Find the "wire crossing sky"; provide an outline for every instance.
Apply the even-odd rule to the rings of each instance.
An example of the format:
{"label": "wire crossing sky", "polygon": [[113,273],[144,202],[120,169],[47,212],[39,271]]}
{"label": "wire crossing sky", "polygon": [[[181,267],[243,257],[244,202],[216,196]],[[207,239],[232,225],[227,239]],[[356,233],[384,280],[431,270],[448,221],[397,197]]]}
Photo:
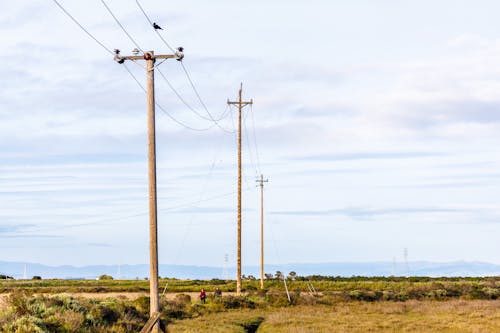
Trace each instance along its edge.
{"label": "wire crossing sky", "polygon": [[[169,60],[157,65],[156,92],[158,115],[157,127],[160,263],[223,266],[226,253],[234,266],[236,229],[236,159],[235,110],[225,103],[236,98],[239,86],[243,82],[243,98],[253,98],[253,108],[244,108],[243,139],[243,265],[257,265],[259,258],[259,193],[254,179],[262,173],[271,180],[266,187],[266,262],[280,264],[297,262],[402,261],[404,248],[408,248],[408,260],[500,262],[500,210],[498,199],[500,184],[500,23],[495,16],[500,7],[496,1],[420,1],[416,2],[371,1],[199,1],[166,2],[153,0],[102,1],[41,0],[4,3],[0,12],[3,50],[0,74],[0,260],[79,265],[146,263],[148,259],[145,76],[143,67],[115,63],[113,49],[129,55],[134,48],[168,54],[184,46],[184,61]],[[164,29],[159,31],[151,27],[154,21]]]}

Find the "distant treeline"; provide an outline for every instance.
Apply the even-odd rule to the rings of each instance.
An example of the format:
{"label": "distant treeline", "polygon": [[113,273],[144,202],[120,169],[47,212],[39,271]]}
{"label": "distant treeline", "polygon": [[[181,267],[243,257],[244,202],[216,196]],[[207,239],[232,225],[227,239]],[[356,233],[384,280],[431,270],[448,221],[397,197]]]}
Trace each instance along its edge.
{"label": "distant treeline", "polygon": [[341,282],[364,281],[375,281],[398,282],[421,282],[444,281],[477,281],[475,282],[484,281],[500,281],[500,276],[482,277],[439,277],[417,276],[412,276],[408,277],[402,276],[369,276],[371,277],[363,276],[354,276],[350,277],[336,276],[311,275],[309,276],[296,276],[294,279],[298,281],[326,281]]}

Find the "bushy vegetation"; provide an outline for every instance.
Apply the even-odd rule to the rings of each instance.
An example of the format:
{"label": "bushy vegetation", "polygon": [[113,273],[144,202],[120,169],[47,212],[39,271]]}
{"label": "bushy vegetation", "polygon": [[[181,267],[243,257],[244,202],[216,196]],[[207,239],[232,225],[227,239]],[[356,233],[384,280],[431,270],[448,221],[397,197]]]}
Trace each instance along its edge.
{"label": "bushy vegetation", "polygon": [[[492,289],[498,290],[500,283],[500,277],[473,278],[467,277],[463,278],[395,277],[345,277],[311,276],[306,277],[296,276],[292,279],[287,279],[289,290],[302,292],[310,290],[308,285],[312,285],[317,292],[337,292],[361,290],[377,291],[397,294],[403,291],[407,293],[409,298],[425,298],[420,291],[431,291],[437,289],[447,289],[446,297],[494,298],[498,297]],[[149,292],[149,281],[141,280],[68,280],[47,279],[43,280],[0,280],[0,293],[7,293],[21,289],[34,293],[59,293],[63,292],[74,293],[145,292]],[[197,292],[202,289],[213,290],[217,287],[224,292],[234,292],[236,288],[235,280],[194,280],[160,279],[160,288],[168,284],[167,292],[185,293],[190,292]],[[283,280],[273,278],[265,281],[265,290],[284,290]],[[257,280],[244,280],[242,287],[243,291],[252,293],[259,290],[261,283]]]}
{"label": "bushy vegetation", "polygon": [[[298,276],[288,280],[290,300],[284,289],[283,281],[276,279],[267,280],[264,291],[258,289],[258,281],[244,281],[245,296],[236,296],[230,293],[234,287],[234,281],[214,280],[210,281],[161,279],[160,285],[168,284],[168,291],[176,294],[161,300],[161,324],[171,326],[183,332],[197,332],[196,326],[203,327],[212,332],[254,332],[268,315],[289,309],[308,309],[313,317],[315,309],[339,309],[372,304],[401,304],[462,302],[469,304],[478,300],[489,300],[497,309],[500,302],[500,278],[450,279],[381,279],[363,278],[315,280],[302,280]],[[0,297],[0,332],[26,333],[31,332],[78,332],[82,333],[103,332],[133,332],[141,329],[149,317],[149,297],[139,295],[133,300],[115,297],[98,300],[74,296],[81,291],[96,293],[112,291],[148,291],[144,281],[105,280],[90,281],[32,280],[28,281],[1,281],[0,286],[4,292]],[[208,291],[208,303],[204,304],[182,291],[198,293],[201,288],[212,292],[217,287],[224,291],[221,298]],[[60,293],[61,289],[70,292],[76,291],[74,295]],[[221,321],[222,325],[210,322],[210,318]],[[393,306],[399,309],[405,307]]]}
{"label": "bushy vegetation", "polygon": [[63,294],[51,296],[35,296],[20,292],[16,292],[9,295],[5,309],[0,312],[0,332],[25,333],[36,333],[97,332],[109,332],[122,333],[136,331],[141,329],[148,317],[149,311],[145,311],[132,302],[114,298],[101,301],[73,297]]}

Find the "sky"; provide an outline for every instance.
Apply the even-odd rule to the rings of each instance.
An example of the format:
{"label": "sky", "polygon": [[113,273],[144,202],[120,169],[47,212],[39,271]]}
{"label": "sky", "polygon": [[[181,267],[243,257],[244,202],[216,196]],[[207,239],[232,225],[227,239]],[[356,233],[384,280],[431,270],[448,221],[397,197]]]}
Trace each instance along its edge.
{"label": "sky", "polygon": [[[160,35],[173,47],[184,46],[185,58],[182,62],[213,119],[224,116],[214,127],[178,61],[171,59],[158,65],[156,72],[157,125],[159,262],[165,264],[223,266],[227,255],[230,267],[236,263],[236,136],[234,132],[237,110],[226,105],[228,99],[235,101],[242,82],[244,100],[253,99],[253,106],[243,108],[243,265],[259,264],[260,193],[255,180],[260,173],[270,180],[264,186],[266,262],[276,264],[295,263],[401,261],[406,247],[409,261],[479,261],[500,264],[500,148],[500,21],[496,18],[500,8],[498,1],[389,1],[280,1],[172,1],[140,0],[150,19],[164,28]],[[124,66],[144,85],[144,62],[117,64],[110,54],[72,22],[52,0],[19,0],[0,4],[1,51],[0,61],[0,261],[24,261],[53,265],[136,264],[148,262],[147,131],[145,94]],[[108,49],[118,49],[128,55],[135,46],[100,1],[59,0],[60,4]],[[106,4],[141,49],[169,55],[171,50],[159,39],[134,0],[106,0]],[[168,84],[183,98],[182,102]]]}

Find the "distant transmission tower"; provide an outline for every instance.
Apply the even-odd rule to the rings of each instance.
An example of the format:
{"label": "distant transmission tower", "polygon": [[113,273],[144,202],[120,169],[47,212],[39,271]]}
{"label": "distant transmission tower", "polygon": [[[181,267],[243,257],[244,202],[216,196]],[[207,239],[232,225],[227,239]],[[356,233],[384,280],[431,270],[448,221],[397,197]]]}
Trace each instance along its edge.
{"label": "distant transmission tower", "polygon": [[25,264],[24,266],[23,279],[26,280],[27,280],[27,265]]}
{"label": "distant transmission tower", "polygon": [[409,272],[408,255],[408,249],[406,248],[404,248],[404,256],[405,270],[405,274],[407,278],[409,276]]}
{"label": "distant transmission tower", "polygon": [[224,257],[224,262],[222,276],[224,280],[228,280],[229,279],[228,264],[228,258],[229,258],[228,254],[225,254]]}

